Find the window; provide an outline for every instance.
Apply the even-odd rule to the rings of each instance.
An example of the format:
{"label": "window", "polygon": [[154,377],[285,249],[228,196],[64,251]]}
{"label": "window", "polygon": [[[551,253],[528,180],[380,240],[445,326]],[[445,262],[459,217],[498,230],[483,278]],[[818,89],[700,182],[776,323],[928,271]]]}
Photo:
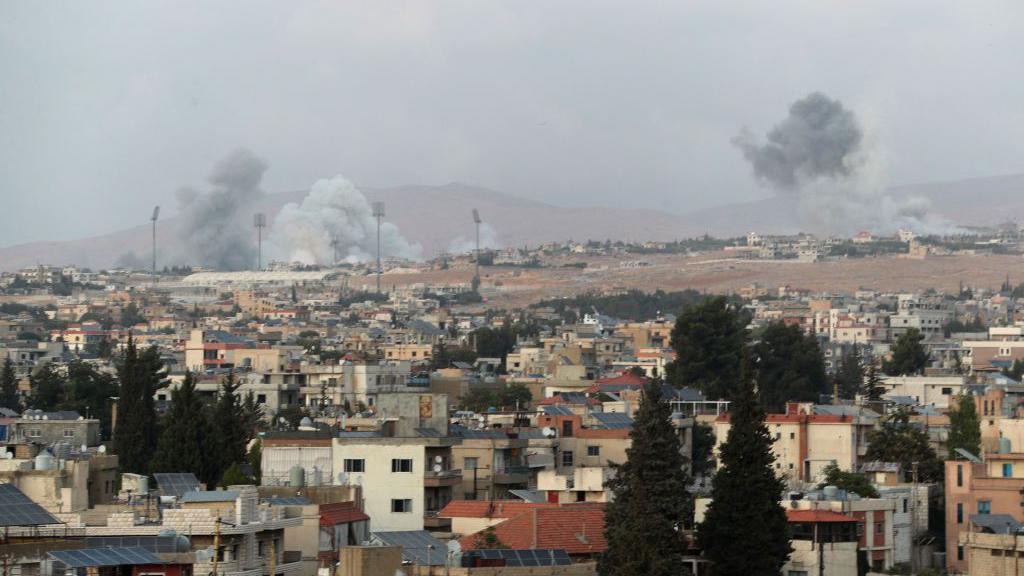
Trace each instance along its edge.
{"label": "window", "polygon": [[344,467],[344,472],[349,473],[361,473],[365,472],[365,459],[344,459],[343,465]]}
{"label": "window", "polygon": [[963,469],[962,465],[957,465],[957,487],[962,487],[963,485]]}
{"label": "window", "polygon": [[795,433],[791,432],[789,435],[789,436],[791,440],[795,439]]}
{"label": "window", "polygon": [[266,404],[266,394],[258,394],[257,397],[257,403],[260,404]]}
{"label": "window", "polygon": [[803,570],[791,570],[787,572],[787,576],[808,576],[808,572]]}
{"label": "window", "polygon": [[908,499],[903,499],[902,501],[902,505],[903,513],[907,513],[908,511]]}
{"label": "window", "polygon": [[562,437],[573,437],[573,422],[570,420],[564,420],[562,423]]}
{"label": "window", "polygon": [[958,545],[957,548],[957,560],[959,561],[963,561],[964,557],[964,548],[962,545]]}
{"label": "window", "polygon": [[412,513],[412,499],[392,499],[391,504],[391,511],[394,513]]}
{"label": "window", "polygon": [[574,461],[574,453],[571,451],[565,451],[561,453],[562,455],[562,463],[563,467],[572,467],[574,464],[573,459]]}
{"label": "window", "polygon": [[1002,468],[1002,476],[1005,478],[1009,478],[1013,476],[1013,463],[1003,463]]}
{"label": "window", "polygon": [[875,524],[875,532],[878,536],[879,535],[883,534],[884,530],[884,524],[880,522],[876,523]]}
{"label": "window", "polygon": [[412,473],[412,459],[392,459],[392,472],[397,473],[401,472],[408,473]]}
{"label": "window", "polygon": [[950,387],[943,387],[941,391],[942,394],[947,396],[952,395],[952,388]]}
{"label": "window", "polygon": [[478,467],[478,457],[465,457],[463,460],[463,470],[476,470]]}
{"label": "window", "polygon": [[41,429],[37,428],[30,428],[27,432],[27,436],[31,438],[36,438],[41,437]]}
{"label": "window", "polygon": [[978,502],[978,515],[986,515],[991,513],[991,501],[983,500]]}
{"label": "window", "polygon": [[963,524],[963,503],[957,503],[956,510],[956,520],[957,524]]}
{"label": "window", "polygon": [[75,435],[75,430],[73,429],[64,429],[63,432],[63,437],[66,438],[73,438]]}
{"label": "window", "polygon": [[587,455],[592,457],[596,457],[600,456],[600,446],[596,445],[592,445],[587,447]]}

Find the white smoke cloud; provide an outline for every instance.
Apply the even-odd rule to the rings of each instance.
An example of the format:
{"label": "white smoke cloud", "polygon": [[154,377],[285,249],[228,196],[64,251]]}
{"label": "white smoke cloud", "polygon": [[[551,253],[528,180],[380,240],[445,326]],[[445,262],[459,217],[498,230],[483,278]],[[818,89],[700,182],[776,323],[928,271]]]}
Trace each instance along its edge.
{"label": "white smoke cloud", "polygon": [[[480,249],[497,249],[502,247],[495,229],[487,222],[480,223]],[[475,236],[467,237],[463,235],[459,235],[451,241],[447,249],[448,253],[457,255],[462,254],[471,253],[475,250],[476,244]]]}
{"label": "white smoke cloud", "polygon": [[[329,265],[334,263],[336,251],[339,260],[352,263],[368,261],[376,257],[376,224],[371,207],[364,195],[349,181],[340,175],[333,178],[317,180],[301,204],[291,203],[284,206],[274,220],[269,239],[279,258],[310,265]],[[423,249],[417,244],[410,244],[393,224],[386,222],[381,227],[382,255],[387,258],[418,259]]]}
{"label": "white smoke cloud", "polygon": [[758,180],[780,194],[798,194],[801,221],[811,232],[850,235],[862,230],[888,234],[903,228],[926,234],[955,232],[957,228],[950,222],[930,212],[930,201],[920,197],[896,199],[884,192],[886,185],[884,158],[852,111],[845,109],[841,103],[820,93],[813,93],[791,105],[788,116],[769,132],[764,144],[745,128],[733,141],[751,165]]}

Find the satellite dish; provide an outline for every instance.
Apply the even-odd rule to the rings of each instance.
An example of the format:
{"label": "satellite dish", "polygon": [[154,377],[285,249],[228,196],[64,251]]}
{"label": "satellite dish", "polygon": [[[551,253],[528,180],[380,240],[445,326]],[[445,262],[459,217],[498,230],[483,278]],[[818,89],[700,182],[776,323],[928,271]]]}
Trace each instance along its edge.
{"label": "satellite dish", "polygon": [[1,455],[2,453],[2,459],[9,460],[9,459],[13,459],[14,455],[13,453],[4,451],[5,452],[0,453]]}
{"label": "satellite dish", "polygon": [[550,438],[555,436],[555,431],[554,429],[549,427],[544,427],[546,428],[543,428],[542,432],[544,436]]}
{"label": "satellite dish", "polygon": [[101,454],[105,454],[107,450],[107,449],[105,445],[102,445],[98,447],[98,452]]}
{"label": "satellite dish", "polygon": [[436,473],[441,473],[443,469],[442,465],[438,463],[433,466],[433,471]]}
{"label": "satellite dish", "polygon": [[453,560],[452,564],[459,565],[461,561],[461,557],[462,551],[461,544],[456,540],[449,540],[446,545],[448,552],[448,554]]}
{"label": "satellite dish", "polygon": [[434,458],[435,463],[441,464],[443,461],[443,457],[440,455],[436,455]]}
{"label": "satellite dish", "polygon": [[88,448],[86,444],[82,444],[80,447],[80,452],[84,453],[88,451]]}
{"label": "satellite dish", "polygon": [[338,481],[340,485],[348,485],[349,481],[348,474],[347,474],[343,472],[338,474]]}

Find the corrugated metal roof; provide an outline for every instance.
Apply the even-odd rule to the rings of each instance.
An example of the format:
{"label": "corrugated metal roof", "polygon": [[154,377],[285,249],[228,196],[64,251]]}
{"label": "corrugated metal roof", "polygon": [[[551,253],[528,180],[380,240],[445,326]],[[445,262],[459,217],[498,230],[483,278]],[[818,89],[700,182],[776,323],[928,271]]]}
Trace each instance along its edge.
{"label": "corrugated metal roof", "polygon": [[201,503],[224,502],[236,500],[239,496],[239,492],[232,490],[219,490],[217,491],[194,491],[185,493],[179,500],[183,503]]}

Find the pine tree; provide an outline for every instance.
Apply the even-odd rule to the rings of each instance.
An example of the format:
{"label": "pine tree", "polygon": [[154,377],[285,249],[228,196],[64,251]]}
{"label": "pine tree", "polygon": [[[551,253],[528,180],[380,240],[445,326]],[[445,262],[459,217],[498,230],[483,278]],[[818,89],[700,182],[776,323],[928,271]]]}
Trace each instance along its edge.
{"label": "pine tree", "polygon": [[688,386],[698,388],[710,399],[722,399],[728,396],[730,387],[737,381],[739,363],[745,344],[746,333],[744,318],[723,296],[709,298],[700,304],[687,307],[679,317],[671,335],[671,345],[676,351],[676,360],[669,367],[669,381],[676,387]]}
{"label": "pine tree", "polygon": [[893,462],[900,463],[905,480],[913,479],[913,471],[916,466],[919,481],[927,482],[941,480],[943,475],[943,465],[932,448],[927,433],[910,422],[910,414],[907,409],[901,408],[883,418],[878,427],[867,434],[868,446],[865,458],[869,461]]}
{"label": "pine tree", "polygon": [[864,385],[864,380],[865,372],[860,351],[858,346],[854,345],[849,352],[843,355],[841,359],[834,378],[838,388],[840,398],[851,400],[861,391]]}
{"label": "pine tree", "polygon": [[605,507],[607,550],[599,560],[598,571],[601,576],[675,576],[684,572],[682,560],[685,548],[682,530],[687,507],[686,477],[683,471],[684,459],[680,451],[680,443],[672,424],[670,407],[662,398],[662,384],[656,381],[647,385],[630,434],[631,445],[627,450],[627,461],[615,467],[615,477],[607,484],[614,497]]}
{"label": "pine tree", "polygon": [[733,396],[729,411],[730,427],[726,441],[720,448],[720,466],[713,479],[712,499],[703,521],[698,527],[698,539],[708,558],[713,562],[713,573],[720,575],[762,575],[779,574],[791,551],[786,513],[780,504],[784,487],[783,481],[773,472],[775,457],[771,450],[772,440],[756,395],[748,360],[744,358],[741,380]]}
{"label": "pine tree", "polygon": [[17,412],[21,412],[21,404],[18,392],[18,378],[12,360],[8,357],[4,360],[2,372],[0,372],[0,406]]}
{"label": "pine tree", "polygon": [[883,365],[884,371],[889,375],[913,375],[922,373],[930,361],[930,356],[923,346],[924,335],[918,330],[912,328],[900,335],[892,347],[892,358]]}
{"label": "pine tree", "polygon": [[233,465],[244,462],[246,454],[246,444],[250,436],[247,430],[247,417],[242,403],[237,392],[240,384],[236,379],[233,372],[229,371],[222,381],[221,388],[217,402],[214,408],[213,427],[216,439],[216,449],[217,477],[223,475]]}
{"label": "pine tree", "polygon": [[885,392],[881,378],[878,374],[875,363],[869,363],[864,377],[861,391],[861,395],[871,401],[880,401]]}
{"label": "pine tree", "polygon": [[152,457],[156,449],[158,437],[154,399],[155,392],[162,386],[161,381],[164,375],[163,364],[155,347],[151,347],[140,354],[130,334],[125,353],[117,368],[120,391],[117,420],[114,436],[114,445],[122,471],[143,474],[149,473]]}
{"label": "pine tree", "polygon": [[214,471],[219,465],[211,461],[211,456],[216,455],[209,450],[209,443],[212,435],[206,405],[196,392],[194,379],[191,372],[186,372],[183,382],[177,389],[171,392],[171,407],[164,419],[165,423],[159,439],[154,459],[153,470],[160,472],[193,472],[206,486],[214,486],[219,478],[214,475]]}
{"label": "pine tree", "polygon": [[960,448],[980,457],[981,445],[981,439],[980,420],[976,408],[974,397],[962,393],[957,400],[956,408],[949,411],[950,427],[947,442],[948,459],[959,459],[956,449]]}
{"label": "pine tree", "polygon": [[65,384],[64,380],[51,363],[46,365],[30,375],[31,399],[31,407],[40,410],[49,411],[56,410],[64,399],[65,389]]}
{"label": "pine tree", "polygon": [[818,401],[820,395],[826,392],[828,382],[822,353],[814,336],[805,334],[798,326],[776,322],[767,326],[753,350],[757,363],[757,389],[765,409],[771,412],[783,412],[788,401]]}

